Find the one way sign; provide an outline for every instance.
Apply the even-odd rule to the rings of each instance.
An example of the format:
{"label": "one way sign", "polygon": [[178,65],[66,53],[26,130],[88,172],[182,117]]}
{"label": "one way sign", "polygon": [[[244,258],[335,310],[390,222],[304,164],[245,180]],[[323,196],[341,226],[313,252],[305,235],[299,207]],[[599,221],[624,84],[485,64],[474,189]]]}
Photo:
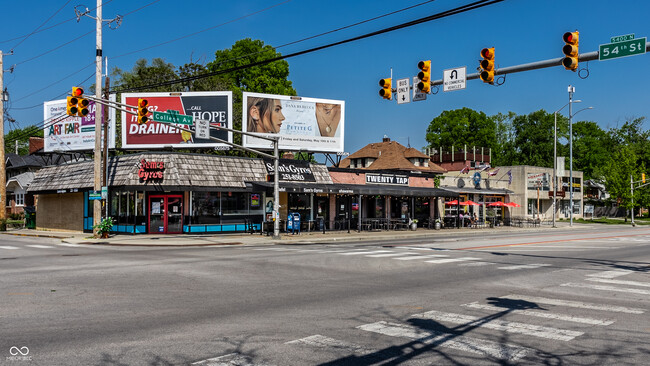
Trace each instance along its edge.
{"label": "one way sign", "polygon": [[401,79],[397,80],[397,103],[400,104],[406,103],[410,103],[410,85],[409,78],[403,78],[405,79]]}

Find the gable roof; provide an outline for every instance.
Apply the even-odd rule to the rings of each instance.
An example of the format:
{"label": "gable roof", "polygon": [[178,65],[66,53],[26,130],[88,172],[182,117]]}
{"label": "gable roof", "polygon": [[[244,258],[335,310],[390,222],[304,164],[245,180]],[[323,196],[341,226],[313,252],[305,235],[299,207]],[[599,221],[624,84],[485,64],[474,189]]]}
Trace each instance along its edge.
{"label": "gable roof", "polygon": [[[351,159],[375,158],[375,160],[369,167],[359,168],[365,170],[397,170],[416,171],[434,173],[446,173],[445,169],[430,161],[430,157],[413,148],[408,148],[395,141],[385,141],[378,143],[371,143],[362,148],[341,161],[338,167],[345,168],[349,168]],[[409,159],[413,158],[424,159],[428,160],[428,167],[414,165]]]}

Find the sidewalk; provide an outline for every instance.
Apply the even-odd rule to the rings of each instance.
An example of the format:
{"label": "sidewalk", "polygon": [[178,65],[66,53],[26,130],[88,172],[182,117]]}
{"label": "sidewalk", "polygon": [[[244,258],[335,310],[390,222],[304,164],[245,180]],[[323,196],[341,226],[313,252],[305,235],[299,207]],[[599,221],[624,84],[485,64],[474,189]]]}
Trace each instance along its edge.
{"label": "sidewalk", "polygon": [[[415,231],[364,231],[360,233],[356,231],[328,231],[324,234],[320,232],[306,232],[296,235],[281,233],[281,240],[275,240],[269,236],[257,234],[205,234],[201,235],[183,234],[161,235],[143,235],[115,234],[106,239],[94,239],[90,233],[49,231],[26,229],[16,229],[1,233],[7,235],[56,238],[71,244],[135,246],[181,247],[190,246],[241,245],[296,244],[306,244],[353,241],[423,238],[447,238],[457,236],[479,236],[491,233],[502,233],[544,231],[553,230],[550,226],[544,225],[540,227],[523,228],[515,227],[502,227],[478,229],[445,229],[439,230],[419,229]],[[558,222],[557,226],[561,228],[569,228],[569,223]],[[574,224],[574,228],[585,228],[593,225]]]}

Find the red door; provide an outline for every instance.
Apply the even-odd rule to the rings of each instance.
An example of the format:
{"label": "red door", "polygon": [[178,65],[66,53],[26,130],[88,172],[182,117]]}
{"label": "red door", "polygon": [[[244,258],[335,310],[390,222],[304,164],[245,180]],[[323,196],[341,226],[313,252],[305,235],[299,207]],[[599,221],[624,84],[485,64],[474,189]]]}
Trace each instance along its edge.
{"label": "red door", "polygon": [[182,195],[153,195],[149,197],[148,213],[149,219],[149,233],[153,234],[157,233],[162,234],[167,234],[182,233],[182,224],[183,216],[182,201],[183,199]]}

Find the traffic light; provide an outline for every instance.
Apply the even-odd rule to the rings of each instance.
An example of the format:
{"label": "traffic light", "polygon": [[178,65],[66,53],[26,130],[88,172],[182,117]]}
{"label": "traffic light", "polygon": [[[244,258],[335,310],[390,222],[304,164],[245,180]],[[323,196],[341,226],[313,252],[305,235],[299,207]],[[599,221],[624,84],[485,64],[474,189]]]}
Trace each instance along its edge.
{"label": "traffic light", "polygon": [[379,95],[385,99],[392,100],[392,79],[390,78],[386,78],[379,81],[379,85],[383,88],[379,91]]}
{"label": "traffic light", "polygon": [[565,56],[562,61],[562,65],[568,70],[576,71],[578,67],[578,58],[579,52],[578,48],[579,44],[579,31],[573,32],[567,32],[563,35],[563,39],[566,45],[563,48],[563,52]]}
{"label": "traffic light", "polygon": [[80,98],[83,96],[84,92],[83,88],[79,87],[73,87],[72,89],[72,93],[71,93],[73,97]]}
{"label": "traffic light", "polygon": [[89,103],[88,99],[83,98],[79,98],[78,100],[77,109],[77,115],[81,117],[86,117],[84,116],[88,115],[89,111],[88,107]]}
{"label": "traffic light", "polygon": [[494,47],[489,48],[485,48],[481,50],[480,55],[484,59],[480,61],[480,66],[481,70],[480,74],[480,78],[483,82],[492,84],[494,80],[494,58],[495,54],[494,51]]}
{"label": "traffic light", "polygon": [[78,106],[77,108],[78,103],[78,99],[75,97],[68,96],[70,97],[67,97],[67,115],[72,116],[77,116],[78,112]]}
{"label": "traffic light", "polygon": [[421,71],[417,74],[420,81],[417,85],[417,87],[421,92],[428,93],[430,92],[430,88],[431,60],[421,61],[418,63],[418,67]]}
{"label": "traffic light", "polygon": [[138,101],[138,113],[138,118],[137,120],[138,124],[143,124],[147,123],[149,119],[146,115],[149,113],[148,106],[148,100],[139,98]]}
{"label": "traffic light", "polygon": [[646,179],[645,178],[645,173],[642,173],[642,183],[645,183]]}

